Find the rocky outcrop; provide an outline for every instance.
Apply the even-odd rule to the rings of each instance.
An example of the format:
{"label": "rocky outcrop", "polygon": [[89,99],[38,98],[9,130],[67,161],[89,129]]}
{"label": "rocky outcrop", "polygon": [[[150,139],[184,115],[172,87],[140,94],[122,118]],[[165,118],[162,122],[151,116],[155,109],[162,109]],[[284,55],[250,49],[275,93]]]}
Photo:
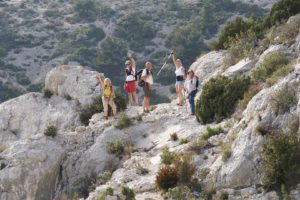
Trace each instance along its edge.
{"label": "rocky outcrop", "polygon": [[190,68],[202,79],[208,79],[212,76],[216,74],[224,64],[224,52],[220,52],[215,51],[211,52],[202,56],[196,60],[197,61],[193,63]]}
{"label": "rocky outcrop", "polygon": [[61,171],[61,165],[65,155],[65,150],[55,142],[47,139],[39,140],[34,140],[29,139],[25,140],[19,141],[13,144],[1,154],[0,165],[1,165],[0,172],[0,200],[10,200],[33,199],[46,200],[53,199]]}
{"label": "rocky outcrop", "polygon": [[49,89],[55,94],[59,96],[64,97],[70,98],[78,101],[80,104],[85,105],[90,104],[93,96],[100,94],[99,81],[96,76],[96,72],[87,70],[80,66],[69,66],[65,65],[61,66],[55,68],[48,73],[46,77],[45,84],[45,88]]}
{"label": "rocky outcrop", "polygon": [[39,93],[29,93],[24,95],[1,104],[0,105],[0,131],[1,129],[0,138],[2,142],[15,141],[21,139],[31,138],[35,136],[42,136],[44,131],[49,124],[53,124],[61,131],[67,130],[71,128],[79,125],[78,115],[78,110],[79,108],[75,100],[69,101],[62,97],[54,96],[50,99],[43,97],[43,95]]}
{"label": "rocky outcrop", "polygon": [[244,75],[248,73],[254,66],[255,62],[255,60],[246,59],[242,59],[241,61],[236,64],[232,66],[227,69],[226,70],[223,74],[223,75],[228,76],[233,76],[240,75],[244,74]]}

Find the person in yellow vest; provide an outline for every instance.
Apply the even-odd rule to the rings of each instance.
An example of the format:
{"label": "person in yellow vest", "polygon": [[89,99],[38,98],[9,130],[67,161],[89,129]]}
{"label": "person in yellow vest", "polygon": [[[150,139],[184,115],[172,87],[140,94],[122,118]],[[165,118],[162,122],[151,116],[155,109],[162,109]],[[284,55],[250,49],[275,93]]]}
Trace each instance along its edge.
{"label": "person in yellow vest", "polygon": [[105,78],[104,81],[101,78],[99,73],[97,76],[100,82],[102,90],[102,100],[104,112],[104,116],[107,121],[108,117],[108,106],[112,107],[113,115],[114,117],[117,113],[117,109],[116,106],[114,102],[115,96],[114,87],[113,87],[109,78]]}

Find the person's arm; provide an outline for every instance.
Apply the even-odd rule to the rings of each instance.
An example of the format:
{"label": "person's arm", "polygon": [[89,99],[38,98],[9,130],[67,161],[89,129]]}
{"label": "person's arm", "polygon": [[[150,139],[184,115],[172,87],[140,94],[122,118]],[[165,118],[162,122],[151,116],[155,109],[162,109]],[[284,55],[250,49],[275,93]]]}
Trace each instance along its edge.
{"label": "person's arm", "polygon": [[172,54],[172,59],[174,64],[176,68],[180,67],[180,65],[179,67],[176,61],[177,60],[175,52],[170,53]]}
{"label": "person's arm", "polygon": [[142,73],[141,78],[142,80],[146,81],[148,75],[147,74],[147,70],[144,69]]}
{"label": "person's arm", "polygon": [[192,80],[193,84],[192,85],[192,91],[191,89],[190,94],[196,89],[196,80],[194,84],[195,76]]}
{"label": "person's arm", "polygon": [[99,72],[97,75],[97,77],[99,80],[101,87],[105,86],[104,85],[104,83],[102,79],[101,80],[101,76]]}
{"label": "person's arm", "polygon": [[184,67],[182,67],[182,71],[184,80],[186,79],[186,76]]}
{"label": "person's arm", "polygon": [[136,62],[134,58],[133,58],[131,53],[128,53],[128,56],[131,61],[132,65],[132,67],[135,71],[136,69]]}
{"label": "person's arm", "polygon": [[116,98],[115,91],[115,89],[113,85],[112,88],[112,97],[115,98]]}

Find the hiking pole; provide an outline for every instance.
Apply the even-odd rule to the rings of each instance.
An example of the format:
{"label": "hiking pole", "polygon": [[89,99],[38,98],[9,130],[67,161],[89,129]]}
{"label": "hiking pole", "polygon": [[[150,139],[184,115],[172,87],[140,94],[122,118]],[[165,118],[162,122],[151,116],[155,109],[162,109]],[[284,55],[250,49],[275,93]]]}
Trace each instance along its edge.
{"label": "hiking pole", "polygon": [[165,60],[164,64],[163,65],[157,74],[158,77],[164,67],[166,66],[168,60],[171,58],[172,54],[171,52],[169,55]]}

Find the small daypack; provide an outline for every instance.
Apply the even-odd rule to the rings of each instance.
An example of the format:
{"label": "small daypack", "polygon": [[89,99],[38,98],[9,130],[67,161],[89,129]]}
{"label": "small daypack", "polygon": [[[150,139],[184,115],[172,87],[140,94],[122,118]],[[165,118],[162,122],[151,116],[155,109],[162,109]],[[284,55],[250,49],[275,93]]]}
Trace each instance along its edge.
{"label": "small daypack", "polygon": [[[143,87],[145,86],[145,81],[141,79],[142,74],[144,69],[139,70],[136,74],[136,79],[138,82],[138,86]],[[146,69],[146,72],[148,76],[149,74],[149,70]]]}
{"label": "small daypack", "polygon": [[201,82],[199,81],[199,77],[195,75],[196,81],[196,89],[198,92],[201,88]]}

